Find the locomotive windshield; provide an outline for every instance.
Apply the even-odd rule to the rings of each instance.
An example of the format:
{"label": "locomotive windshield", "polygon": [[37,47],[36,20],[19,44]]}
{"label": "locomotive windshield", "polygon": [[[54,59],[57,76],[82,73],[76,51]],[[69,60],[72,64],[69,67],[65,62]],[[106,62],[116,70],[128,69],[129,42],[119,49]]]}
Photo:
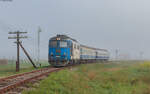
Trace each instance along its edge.
{"label": "locomotive windshield", "polygon": [[57,47],[57,41],[50,41],[50,47]]}
{"label": "locomotive windshield", "polygon": [[60,47],[67,47],[67,42],[63,41],[60,41]]}
{"label": "locomotive windshield", "polygon": [[68,47],[68,46],[66,41],[56,41],[52,40],[54,41],[50,41],[50,47],[54,47],[54,48],[58,47],[63,48]]}

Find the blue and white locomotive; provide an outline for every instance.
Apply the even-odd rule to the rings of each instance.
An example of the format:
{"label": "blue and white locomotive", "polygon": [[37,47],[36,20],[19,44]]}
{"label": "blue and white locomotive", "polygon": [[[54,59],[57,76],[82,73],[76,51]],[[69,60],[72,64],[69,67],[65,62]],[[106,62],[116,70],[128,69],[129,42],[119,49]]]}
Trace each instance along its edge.
{"label": "blue and white locomotive", "polygon": [[109,59],[109,52],[107,50],[103,49],[92,48],[84,45],[79,44],[76,40],[69,37],[65,35],[58,35],[54,37],[52,37],[49,41],[49,62],[51,65],[56,67],[63,66],[72,65],[70,64],[84,63],[90,61],[90,62],[98,60],[105,61]]}

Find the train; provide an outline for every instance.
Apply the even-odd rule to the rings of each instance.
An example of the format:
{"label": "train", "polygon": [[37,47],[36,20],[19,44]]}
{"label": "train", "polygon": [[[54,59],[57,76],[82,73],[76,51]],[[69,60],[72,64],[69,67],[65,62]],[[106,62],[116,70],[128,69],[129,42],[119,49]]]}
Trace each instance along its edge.
{"label": "train", "polygon": [[109,59],[109,51],[105,49],[103,49],[95,48],[80,44],[78,41],[66,35],[61,35],[59,34],[55,36],[51,38],[50,38],[49,42],[49,46],[48,49],[49,47],[48,58],[49,64],[50,64],[55,67],[62,67],[75,64],[80,64],[89,62],[104,61],[108,61]]}

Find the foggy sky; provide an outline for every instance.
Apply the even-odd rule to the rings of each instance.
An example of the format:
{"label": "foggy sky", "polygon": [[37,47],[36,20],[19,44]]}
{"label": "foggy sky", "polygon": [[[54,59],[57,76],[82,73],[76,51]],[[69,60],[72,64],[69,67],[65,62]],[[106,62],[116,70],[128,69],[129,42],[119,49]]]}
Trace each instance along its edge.
{"label": "foggy sky", "polygon": [[[150,59],[150,5],[150,0],[14,0],[11,2],[6,2],[0,1],[0,58],[5,57],[9,58],[16,57],[16,45],[14,44],[14,40],[8,40],[8,32],[18,30],[24,31],[28,31],[29,38],[23,40],[23,44],[32,57],[36,58],[37,54],[37,32],[39,25],[43,31],[41,34],[41,57],[46,59],[48,54],[48,40],[53,36],[57,34],[66,34],[76,39],[82,44],[94,47],[108,49],[113,57],[115,56],[115,50],[117,49],[119,50],[119,54],[124,55],[130,55],[131,58],[139,58],[139,53],[144,52],[143,59]],[[25,57],[22,52],[20,56]]]}

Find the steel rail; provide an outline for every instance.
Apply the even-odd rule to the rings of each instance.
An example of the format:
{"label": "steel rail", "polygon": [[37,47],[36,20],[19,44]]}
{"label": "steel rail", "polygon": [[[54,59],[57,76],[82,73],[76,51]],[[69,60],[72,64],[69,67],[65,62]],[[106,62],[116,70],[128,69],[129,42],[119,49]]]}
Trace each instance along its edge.
{"label": "steel rail", "polygon": [[[6,81],[6,82],[10,80],[14,80],[14,82],[13,83],[9,83],[9,82],[5,85],[3,87],[3,84],[0,88],[0,94],[5,94],[5,92],[9,91],[19,86],[31,81],[31,80],[36,79],[43,76],[48,75],[50,73],[58,71],[63,69],[65,68],[47,68],[43,69],[37,70],[30,72],[23,73],[21,74],[15,75],[8,77],[0,79],[0,85],[1,83]],[[26,76],[28,77],[27,78],[20,81],[18,81],[20,80],[16,81],[17,77],[21,77],[19,76],[26,77]],[[35,74],[35,73],[39,73],[40,74]],[[32,77],[29,77],[27,76],[31,76]]]}
{"label": "steel rail", "polygon": [[41,71],[42,70],[47,70],[49,68],[43,68],[45,69],[36,70],[29,72],[22,73],[10,76],[2,78],[0,78],[0,82],[10,79],[17,78],[15,77],[21,76],[32,73]]}

